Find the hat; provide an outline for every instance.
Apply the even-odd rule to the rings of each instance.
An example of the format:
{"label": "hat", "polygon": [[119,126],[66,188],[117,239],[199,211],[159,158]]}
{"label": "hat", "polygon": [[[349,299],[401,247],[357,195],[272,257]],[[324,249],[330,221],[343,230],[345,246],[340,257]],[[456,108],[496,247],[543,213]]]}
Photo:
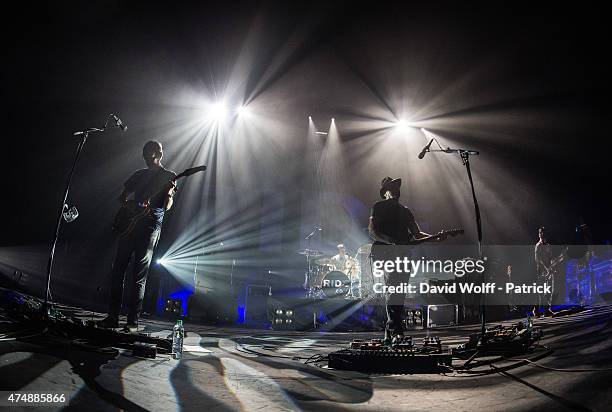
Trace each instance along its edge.
{"label": "hat", "polygon": [[384,178],[383,178],[381,182],[380,197],[384,198],[385,193],[390,190],[393,191],[398,191],[401,185],[401,178],[395,179],[392,178],[388,176]]}

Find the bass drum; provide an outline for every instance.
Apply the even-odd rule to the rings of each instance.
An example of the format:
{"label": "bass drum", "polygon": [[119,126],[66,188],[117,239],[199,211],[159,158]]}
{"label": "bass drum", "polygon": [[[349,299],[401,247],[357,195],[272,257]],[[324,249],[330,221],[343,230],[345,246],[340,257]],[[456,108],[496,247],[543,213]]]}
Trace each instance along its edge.
{"label": "bass drum", "polygon": [[321,284],[321,288],[324,295],[327,298],[343,297],[350,291],[351,283],[349,278],[344,272],[338,271],[329,271],[324,277]]}

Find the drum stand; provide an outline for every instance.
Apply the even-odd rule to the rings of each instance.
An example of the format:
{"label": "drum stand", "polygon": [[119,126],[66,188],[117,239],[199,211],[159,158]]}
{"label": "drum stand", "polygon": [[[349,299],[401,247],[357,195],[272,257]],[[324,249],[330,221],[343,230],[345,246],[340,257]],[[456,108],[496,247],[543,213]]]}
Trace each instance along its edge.
{"label": "drum stand", "polygon": [[308,298],[316,298],[316,293],[312,285],[313,276],[314,276],[312,264],[312,258],[319,256],[320,251],[311,250],[311,238],[315,236],[319,232],[323,229],[319,227],[315,227],[315,228],[310,234],[305,237],[308,243],[304,254],[307,260],[308,268],[305,277],[304,289],[307,289],[306,296]]}
{"label": "drum stand", "polygon": [[361,275],[359,272],[358,285],[357,284],[358,292],[358,297],[354,293],[355,288],[354,287],[354,273],[358,263],[357,257],[360,253],[358,251],[353,258],[353,264],[351,268],[347,273],[349,277],[350,282],[350,286],[349,293],[347,293],[346,299],[362,299],[361,282]]}

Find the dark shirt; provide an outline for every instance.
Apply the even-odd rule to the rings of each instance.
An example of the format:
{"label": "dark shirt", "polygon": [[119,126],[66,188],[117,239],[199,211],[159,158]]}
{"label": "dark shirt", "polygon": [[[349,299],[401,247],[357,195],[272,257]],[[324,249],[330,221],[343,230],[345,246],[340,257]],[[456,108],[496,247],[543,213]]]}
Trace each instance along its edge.
{"label": "dark shirt", "polygon": [[166,169],[163,166],[159,168],[146,168],[138,170],[123,184],[128,193],[134,193],[134,200],[138,203],[143,203],[150,199],[150,206],[151,212],[149,218],[157,227],[161,227],[163,220],[165,211],[164,204],[165,196],[167,192],[163,189],[168,182],[176,177],[176,173]]}
{"label": "dark shirt", "polygon": [[[398,199],[392,198],[376,202],[372,208],[372,220],[375,232],[388,236],[396,244],[404,244],[413,240],[413,231],[419,231],[412,212],[405,206],[399,203]],[[376,240],[373,244],[384,244]]]}
{"label": "dark shirt", "polygon": [[534,254],[535,256],[537,272],[541,275],[546,274],[546,270],[550,267],[552,259],[552,252],[551,245],[546,242],[539,241],[535,246]]}

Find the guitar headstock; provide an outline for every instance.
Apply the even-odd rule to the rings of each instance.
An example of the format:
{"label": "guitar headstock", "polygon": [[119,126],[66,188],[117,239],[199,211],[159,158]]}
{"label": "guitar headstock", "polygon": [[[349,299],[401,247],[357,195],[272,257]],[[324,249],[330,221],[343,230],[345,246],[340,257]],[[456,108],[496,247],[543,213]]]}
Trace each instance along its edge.
{"label": "guitar headstock", "polygon": [[208,168],[204,165],[196,167],[190,168],[189,168],[185,170],[176,177],[175,180],[184,177],[192,175],[198,172],[204,171]]}

